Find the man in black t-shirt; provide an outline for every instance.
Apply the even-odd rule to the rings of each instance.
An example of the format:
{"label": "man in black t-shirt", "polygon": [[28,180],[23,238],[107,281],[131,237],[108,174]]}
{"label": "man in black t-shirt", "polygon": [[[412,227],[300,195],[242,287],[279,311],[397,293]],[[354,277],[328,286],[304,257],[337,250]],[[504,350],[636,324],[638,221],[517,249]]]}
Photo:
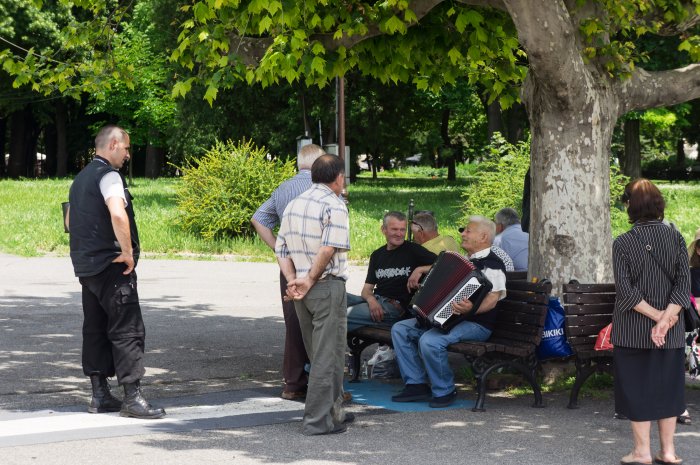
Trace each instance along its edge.
{"label": "man in black t-shirt", "polygon": [[367,276],[360,296],[348,294],[348,332],[363,326],[389,326],[404,317],[413,290],[417,285],[420,275],[436,260],[436,255],[415,243],[405,241],[407,222],[406,216],[402,212],[393,211],[385,214],[381,229],[387,241],[385,245],[374,251],[370,257]]}

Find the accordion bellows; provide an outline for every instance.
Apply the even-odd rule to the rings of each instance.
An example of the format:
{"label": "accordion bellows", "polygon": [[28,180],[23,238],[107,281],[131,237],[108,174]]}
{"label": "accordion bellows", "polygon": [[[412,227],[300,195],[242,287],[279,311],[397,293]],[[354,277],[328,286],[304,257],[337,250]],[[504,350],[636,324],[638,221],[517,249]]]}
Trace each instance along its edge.
{"label": "accordion bellows", "polygon": [[464,315],[457,315],[453,313],[452,304],[468,298],[474,305],[470,314],[476,312],[481,302],[485,296],[492,288],[491,284],[477,268],[465,257],[458,253],[450,251],[440,252],[440,254],[411,302],[412,308],[421,325],[434,327],[447,331],[462,320]]}

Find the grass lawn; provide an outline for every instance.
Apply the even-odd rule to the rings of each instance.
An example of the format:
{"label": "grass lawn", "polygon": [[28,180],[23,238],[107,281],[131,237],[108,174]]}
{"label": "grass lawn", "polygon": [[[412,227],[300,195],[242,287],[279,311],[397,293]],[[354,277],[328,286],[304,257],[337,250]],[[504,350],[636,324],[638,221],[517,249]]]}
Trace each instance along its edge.
{"label": "grass lawn", "polygon": [[[455,182],[448,182],[439,171],[436,176],[404,177],[389,172],[376,180],[363,177],[349,187],[351,234],[351,260],[362,262],[366,260],[371,252],[385,242],[379,230],[381,217],[386,210],[406,211],[410,199],[414,200],[416,210],[426,209],[435,211],[441,232],[459,239],[458,229],[463,214],[460,209],[462,191],[469,183],[470,178],[467,173]],[[175,202],[175,189],[178,179],[135,179],[131,186],[143,250],[148,256],[215,258],[223,256],[239,260],[272,261],[272,254],[258,238],[243,238],[209,241],[181,230],[176,223],[178,214]],[[63,232],[61,202],[66,201],[72,179],[51,179],[47,180],[0,180],[0,252],[30,256],[50,253],[64,255],[68,254],[68,235]],[[667,201],[666,217],[679,227],[688,242],[700,224],[700,183],[658,183]],[[616,236],[630,227],[623,221],[618,221],[612,228]]]}

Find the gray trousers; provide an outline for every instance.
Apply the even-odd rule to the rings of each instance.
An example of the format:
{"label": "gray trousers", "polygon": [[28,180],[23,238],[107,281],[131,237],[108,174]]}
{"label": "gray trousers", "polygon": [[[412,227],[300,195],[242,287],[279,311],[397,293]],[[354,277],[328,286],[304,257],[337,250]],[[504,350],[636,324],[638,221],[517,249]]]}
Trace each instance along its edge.
{"label": "gray trousers", "polygon": [[295,301],[295,306],[305,346],[311,362],[311,366],[303,420],[303,431],[307,436],[327,433],[345,418],[341,403],[346,340],[346,315],[347,301],[344,280],[326,279],[316,283],[301,301]]}

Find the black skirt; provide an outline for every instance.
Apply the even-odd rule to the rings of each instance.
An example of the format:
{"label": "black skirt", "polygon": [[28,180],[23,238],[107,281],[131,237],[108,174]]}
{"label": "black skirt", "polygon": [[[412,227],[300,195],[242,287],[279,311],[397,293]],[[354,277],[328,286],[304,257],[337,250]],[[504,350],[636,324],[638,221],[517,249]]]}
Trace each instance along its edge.
{"label": "black skirt", "polygon": [[632,421],[650,421],[674,417],[682,414],[685,409],[685,348],[673,349],[640,349],[616,347],[613,350],[614,358],[615,393],[615,412],[624,415]]}

